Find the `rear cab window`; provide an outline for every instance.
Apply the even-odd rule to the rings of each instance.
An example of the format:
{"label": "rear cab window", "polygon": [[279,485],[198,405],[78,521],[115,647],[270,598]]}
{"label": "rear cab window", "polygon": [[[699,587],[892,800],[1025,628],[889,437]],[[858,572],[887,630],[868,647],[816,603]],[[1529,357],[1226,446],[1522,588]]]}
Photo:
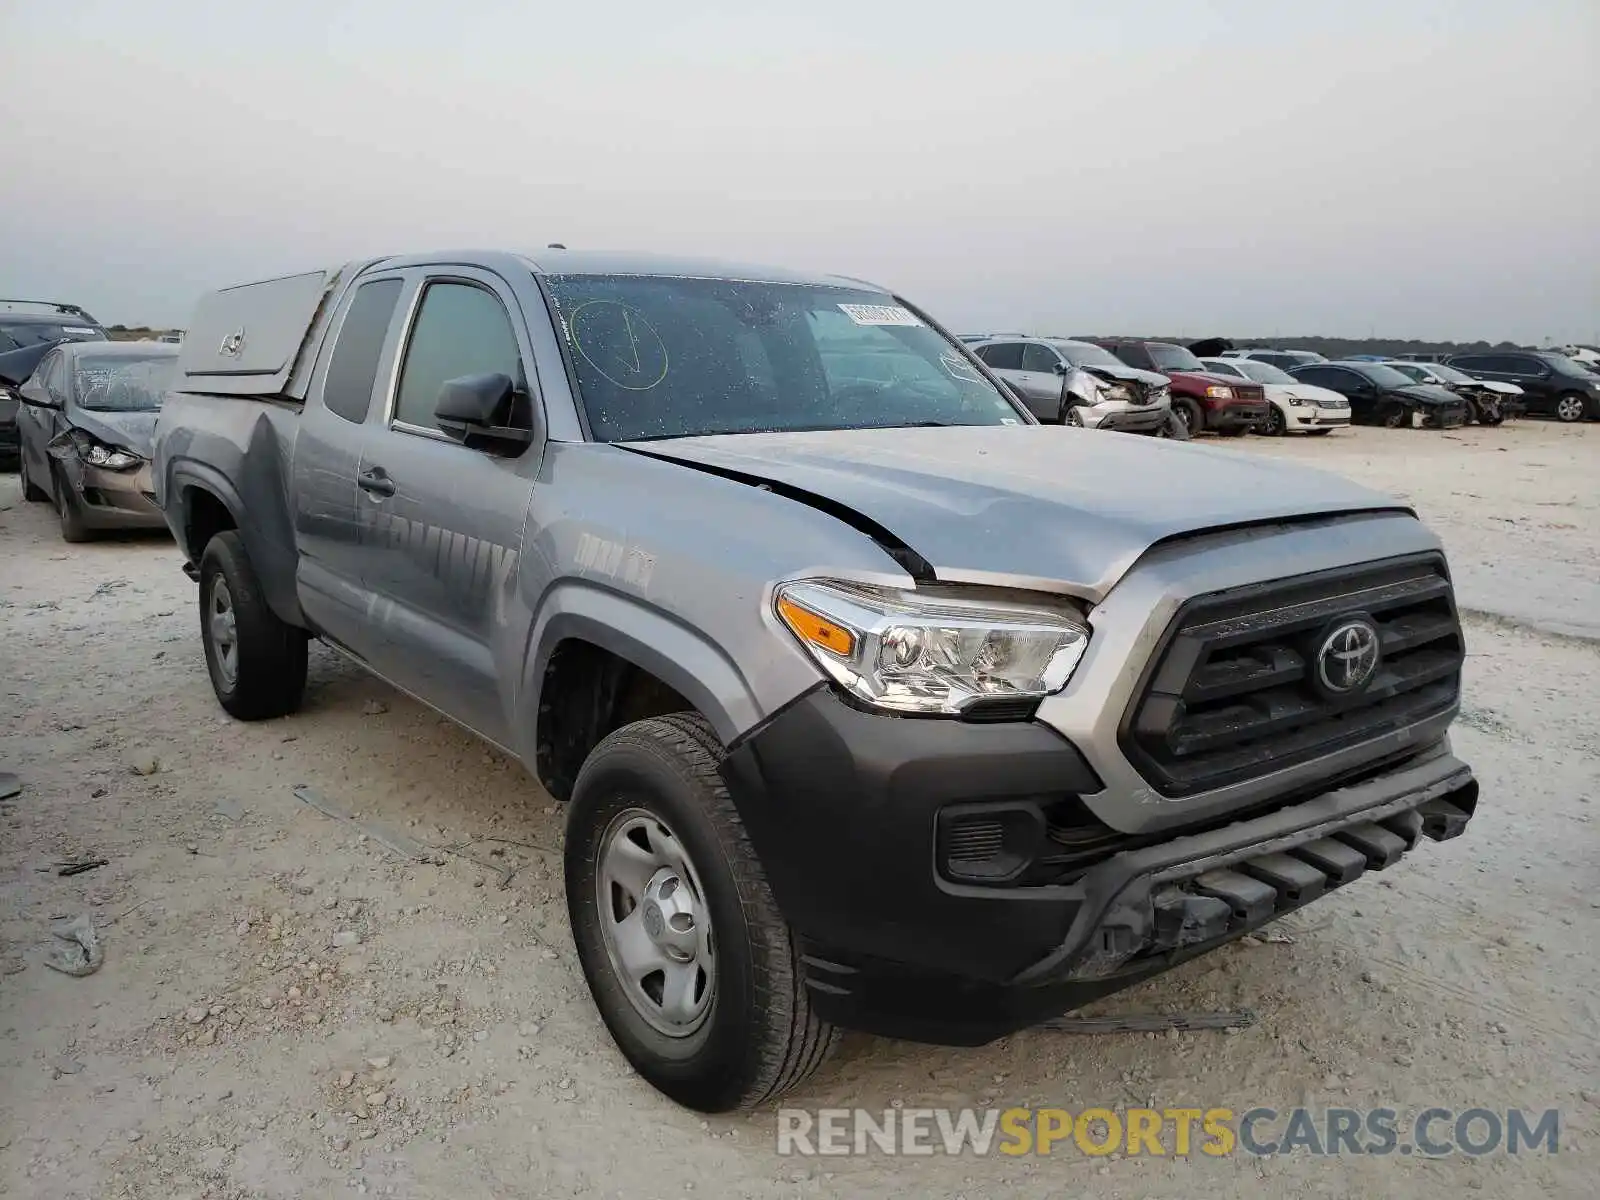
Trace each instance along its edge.
{"label": "rear cab window", "polygon": [[323,396],[326,407],[337,416],[354,423],[364,422],[369,410],[377,372],[390,325],[404,283],[400,278],[364,282],[357,290],[341,327],[324,383]]}

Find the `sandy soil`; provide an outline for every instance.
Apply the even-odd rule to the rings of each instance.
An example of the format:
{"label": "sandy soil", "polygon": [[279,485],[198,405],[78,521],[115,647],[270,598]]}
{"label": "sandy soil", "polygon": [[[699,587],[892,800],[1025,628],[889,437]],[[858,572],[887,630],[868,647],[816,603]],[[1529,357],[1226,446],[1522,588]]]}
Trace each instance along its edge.
{"label": "sandy soil", "polygon": [[[1600,877],[1593,796],[1600,788],[1592,718],[1600,702],[1600,430],[1529,421],[1458,434],[1359,430],[1320,439],[1212,443],[1326,466],[1410,497],[1447,541],[1471,617],[1466,702],[1455,745],[1480,773],[1485,800],[1467,837],[1419,851],[1280,923],[1289,939],[1242,942],[1098,1006],[1102,1014],[1251,1007],[1261,1022],[1243,1032],[1077,1037],[1034,1030],[980,1050],[943,1050],[855,1037],[793,1103],[806,1106],[1119,1105],[1561,1108],[1561,1153],[1510,1158],[1224,1159],[778,1158],[771,1111],[709,1121],[670,1105],[632,1075],[591,1008],[569,943],[559,888],[560,813],[519,767],[317,647],[305,711],[253,727],[227,720],[210,694],[197,637],[193,590],[169,541],[145,537],[66,547],[47,508],[23,503],[14,475],[0,480],[0,763],[26,783],[0,814],[0,1194],[29,1198],[394,1196],[456,1200],[560,1195],[805,1197],[835,1195],[1168,1197],[1206,1195],[1590,1196],[1597,1173]],[[79,979],[43,967],[53,918],[90,913],[105,941],[104,969]],[[295,799],[297,784],[440,850],[441,865],[402,865],[373,840]],[[50,866],[82,855],[109,859],[102,869],[60,878]]]}

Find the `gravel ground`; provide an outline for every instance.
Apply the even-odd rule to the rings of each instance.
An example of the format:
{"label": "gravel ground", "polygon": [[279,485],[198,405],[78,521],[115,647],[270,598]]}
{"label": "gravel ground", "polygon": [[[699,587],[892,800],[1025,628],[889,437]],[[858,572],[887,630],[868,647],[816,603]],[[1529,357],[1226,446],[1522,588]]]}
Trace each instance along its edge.
{"label": "gravel ground", "polygon": [[[287,720],[247,726],[224,718],[205,679],[190,585],[169,540],[137,537],[67,547],[46,507],[24,504],[14,475],[0,478],[0,763],[26,786],[0,809],[0,1191],[25,1198],[394,1196],[456,1200],[563,1195],[807,1197],[836,1195],[1189,1197],[1200,1195],[1590,1196],[1598,1170],[1600,978],[1590,940],[1600,931],[1600,861],[1591,799],[1600,781],[1592,724],[1600,698],[1600,430],[1529,421],[1451,434],[1356,429],[1320,439],[1212,443],[1314,463],[1409,496],[1448,543],[1468,617],[1467,691],[1455,746],[1478,770],[1485,800],[1466,837],[1419,851],[1277,924],[1274,937],[1241,942],[1095,1007],[1102,1014],[1253,1008],[1260,1023],[1242,1032],[1079,1037],[1033,1030],[979,1050],[940,1049],[855,1037],[792,1103],[805,1106],[1264,1106],[1327,1105],[1562,1110],[1560,1154],[1483,1157],[1092,1159],[1084,1156],[795,1159],[776,1156],[774,1112],[706,1120],[668,1104],[631,1074],[592,1010],[569,942],[559,884],[560,813],[521,768],[317,646],[305,711]],[[104,968],[80,979],[43,967],[53,918],[89,913],[104,942]],[[372,837],[297,800],[295,785],[431,848],[437,863],[406,866]],[[51,865],[87,855],[108,865],[64,878]]]}

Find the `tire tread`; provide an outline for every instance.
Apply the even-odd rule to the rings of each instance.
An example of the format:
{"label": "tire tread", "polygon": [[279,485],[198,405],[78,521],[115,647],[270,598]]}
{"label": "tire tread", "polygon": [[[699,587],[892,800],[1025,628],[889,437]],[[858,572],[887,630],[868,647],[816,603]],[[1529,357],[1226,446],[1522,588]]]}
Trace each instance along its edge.
{"label": "tire tread", "polygon": [[709,821],[733,875],[747,928],[755,944],[754,964],[755,1006],[763,1026],[757,1068],[731,1107],[753,1108],[792,1089],[816,1071],[838,1044],[839,1030],[813,1013],[806,987],[798,947],[772,896],[768,883],[720,770],[724,749],[711,725],[697,713],[686,712],[640,720],[609,734],[590,756],[593,762],[608,745],[626,741],[663,750],[705,805]]}

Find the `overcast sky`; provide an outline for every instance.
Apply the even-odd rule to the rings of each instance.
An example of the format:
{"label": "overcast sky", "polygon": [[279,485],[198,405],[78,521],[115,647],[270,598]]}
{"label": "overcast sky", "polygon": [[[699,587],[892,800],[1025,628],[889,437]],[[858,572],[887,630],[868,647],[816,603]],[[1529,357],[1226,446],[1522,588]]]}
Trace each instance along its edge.
{"label": "overcast sky", "polygon": [[401,0],[74,0],[70,3],[0,2],[0,295],[75,300],[108,322],[182,324],[201,291],[356,256],[444,247],[568,245],[705,254],[863,275],[907,293],[954,327],[1269,337],[1297,333],[1536,341],[1600,338],[1600,0],[1343,0],[1339,3],[1013,0],[677,0],[457,0],[414,7]]}

